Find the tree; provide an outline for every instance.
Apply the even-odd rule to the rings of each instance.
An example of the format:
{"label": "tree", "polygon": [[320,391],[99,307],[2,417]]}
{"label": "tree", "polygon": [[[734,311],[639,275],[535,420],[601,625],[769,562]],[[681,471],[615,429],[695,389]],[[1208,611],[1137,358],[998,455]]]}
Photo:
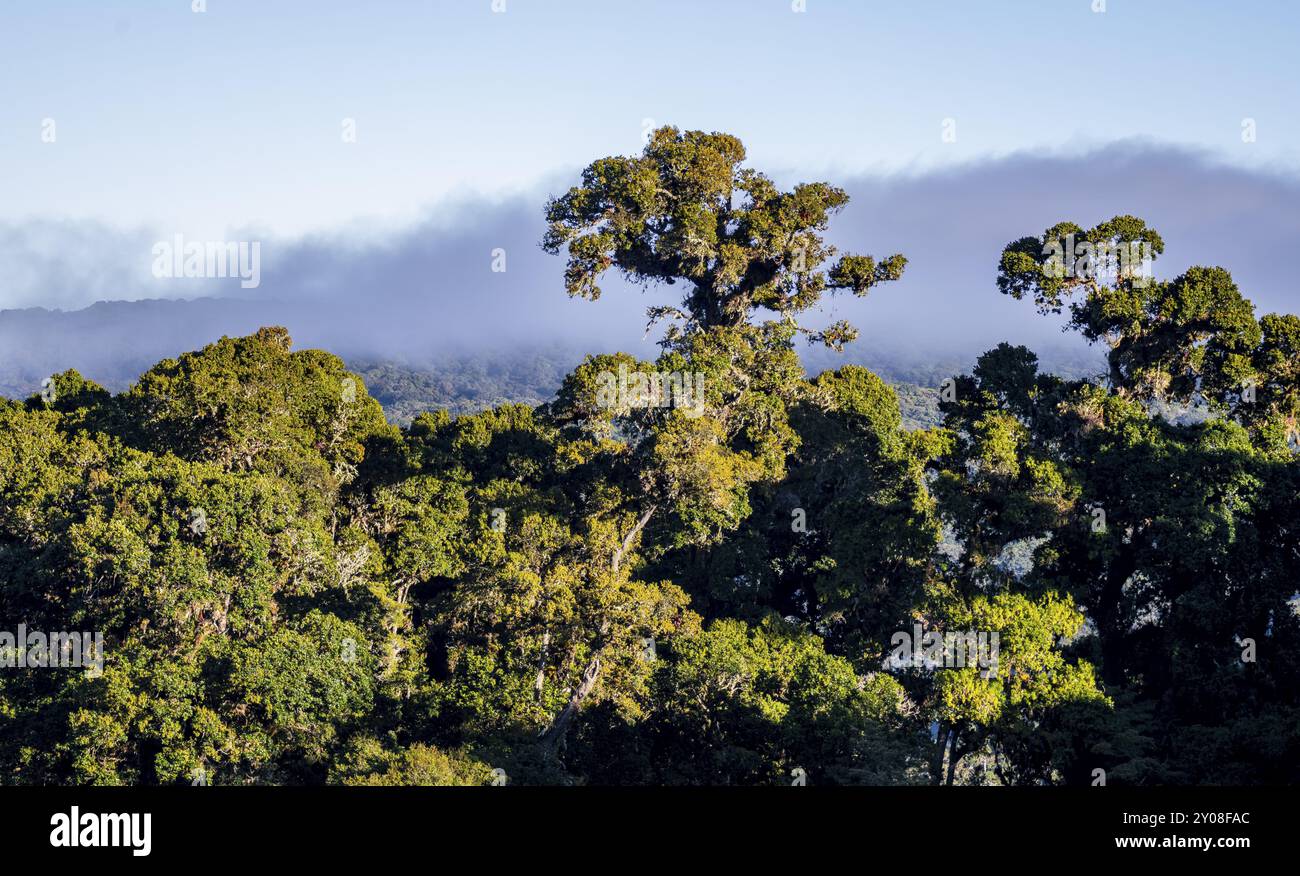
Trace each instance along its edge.
{"label": "tree", "polygon": [[[1039,375],[1028,352],[1004,348],[982,359],[975,378],[957,382],[957,402],[946,405],[946,424],[962,438],[940,481],[962,533],[972,566],[1015,538],[1034,535],[1032,587],[1057,588],[1076,597],[1097,630],[1073,646],[1096,659],[1118,711],[1104,720],[1094,711],[1074,711],[1075,727],[1056,721],[1051,738],[1070,741],[1051,753],[1020,740],[1008,748],[1016,775],[1042,775],[1046,761],[1078,782],[1090,771],[1064,751],[1133,781],[1259,781],[1264,774],[1257,751],[1272,751],[1274,769],[1294,770],[1278,723],[1296,712],[1296,676],[1282,659],[1300,628],[1291,604],[1296,558],[1295,532],[1283,520],[1294,505],[1295,378],[1293,317],[1270,315],[1259,318],[1222,267],[1193,267],[1169,282],[1123,268],[1122,263],[1065,270],[1069,236],[1112,248],[1139,242],[1158,256],[1164,242],[1138,218],[1118,217],[1086,233],[1070,222],[1007,245],[999,267],[999,288],[1014,297],[1032,296],[1042,311],[1060,311],[1070,296],[1070,326],[1110,347],[1108,380],[1100,385]],[[990,490],[977,487],[996,473],[1002,481]]]}
{"label": "tree", "polygon": [[[335,539],[335,491],[348,460],[360,460],[364,430],[386,431],[358,384],[351,398],[340,394],[341,362],[325,354],[289,354],[287,335],[269,330],[249,339],[226,340],[151,371],[126,397],[112,397],[70,374],[59,379],[54,404],[5,405],[0,440],[0,604],[6,617],[23,617],[32,630],[96,630],[103,638],[102,670],[7,673],[0,680],[5,730],[16,744],[5,755],[6,772],[33,781],[104,783],[304,781],[320,778],[342,732],[372,710],[375,692],[370,646],[375,634],[358,623],[370,613],[367,587],[348,595],[351,557]],[[193,440],[193,420],[208,417],[215,431]],[[340,405],[360,403],[361,416],[344,413]]]}
{"label": "tree", "polygon": [[[651,308],[650,319],[672,318],[659,361],[648,367],[624,357],[591,358],[568,378],[549,414],[560,427],[590,440],[610,442],[622,498],[608,510],[619,520],[611,567],[618,574],[634,542],[654,538],[646,553],[708,545],[735,531],[750,511],[750,485],[779,478],[797,439],[788,424],[788,409],[803,375],[790,341],[801,330],[794,317],[816,304],[826,289],[849,289],[864,296],[874,284],[900,277],[906,260],[895,255],[878,264],[866,256],[844,256],[828,270],[819,269],[835,252],[820,237],[832,214],[847,203],[845,192],[823,183],[803,184],[783,193],[764,175],[744,167],[745,149],[735,137],[667,128],[655,131],[641,156],[600,159],[583,171],[582,184],[548,204],[544,249],[555,254],[567,247],[566,287],[570,295],[596,299],[601,295],[600,278],[611,266],[636,283],[690,284],[681,308]],[[659,397],[609,400],[601,395],[601,381],[618,367],[702,381],[698,402],[688,411],[675,396],[665,405]],[[590,656],[580,682],[546,734],[557,743],[598,680],[604,647]],[[843,323],[813,335],[837,348],[855,336],[852,328]],[[755,326],[750,319],[764,309],[781,318]]]}
{"label": "tree", "polygon": [[[600,158],[584,170],[581,183],[547,206],[548,231],[542,245],[551,254],[567,247],[566,289],[571,296],[599,299],[601,276],[612,266],[636,283],[690,284],[681,308],[651,308],[651,321],[668,316],[682,321],[676,332],[745,325],[760,307],[789,320],[816,305],[825,290],[849,290],[862,297],[875,285],[901,277],[907,259],[897,254],[877,262],[871,256],[845,255],[827,269],[821,268],[837,251],[821,238],[831,215],[849,203],[845,191],[824,183],[804,183],[784,193],[766,175],[742,166],[746,156],[743,144],[734,136],[664,127],[653,132],[641,156]],[[845,322],[814,335],[836,348],[856,338],[856,331]]]}

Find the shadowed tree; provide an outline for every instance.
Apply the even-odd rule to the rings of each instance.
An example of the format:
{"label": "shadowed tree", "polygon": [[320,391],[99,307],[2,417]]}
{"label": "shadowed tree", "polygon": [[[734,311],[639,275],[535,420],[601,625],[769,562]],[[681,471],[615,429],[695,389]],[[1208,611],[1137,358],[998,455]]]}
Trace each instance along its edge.
{"label": "shadowed tree", "polygon": [[1033,538],[1033,562],[1022,587],[1072,594],[1094,627],[1070,647],[1098,663],[1117,710],[1108,717],[1089,707],[1044,718],[1042,726],[1063,745],[1050,753],[1021,733],[1002,748],[1010,775],[1042,777],[1047,763],[1075,782],[1099,766],[1129,781],[1259,781],[1295,773],[1294,732],[1281,728],[1297,714],[1297,675],[1287,657],[1300,631],[1293,600],[1300,549],[1293,524],[1298,336],[1295,317],[1271,315],[1259,319],[1223,267],[1191,267],[1171,281],[1157,280],[1121,248],[1136,243],[1153,259],[1164,249],[1160,236],[1135,217],[1123,215],[1086,232],[1070,222],[1007,245],[999,265],[998,288],[1016,298],[1031,297],[1044,313],[1069,308],[1071,328],[1109,347],[1109,374],[1102,385],[1038,374],[1031,353],[1004,347],[983,356],[973,378],[958,379],[955,400],[943,405],[946,426],[960,439],[940,469],[936,492],[964,552],[958,565],[964,579],[992,565],[1015,539]]}

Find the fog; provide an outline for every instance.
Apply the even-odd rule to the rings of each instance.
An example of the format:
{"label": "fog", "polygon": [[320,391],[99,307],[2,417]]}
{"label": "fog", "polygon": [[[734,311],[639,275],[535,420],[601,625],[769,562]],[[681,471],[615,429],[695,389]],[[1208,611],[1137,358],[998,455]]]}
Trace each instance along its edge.
{"label": "fog", "polygon": [[[644,310],[650,303],[678,301],[682,286],[640,290],[609,274],[601,301],[569,300],[562,287],[563,258],[542,253],[543,203],[578,177],[576,170],[514,199],[444,204],[413,226],[390,230],[364,224],[329,235],[289,241],[247,231],[228,234],[227,240],[255,240],[261,243],[261,285],[243,290],[238,280],[155,279],[150,272],[152,242],[171,238],[173,229],[119,231],[96,223],[43,221],[0,227],[0,307],[29,309],[0,312],[0,389],[10,391],[70,366],[111,384],[163,357],[266,324],[286,324],[299,347],[327,348],[347,357],[420,363],[465,351],[504,354],[549,347],[653,353],[653,336],[646,336]],[[882,256],[901,251],[910,261],[903,280],[875,289],[868,298],[828,297],[809,325],[846,317],[864,332],[845,354],[849,360],[923,365],[938,360],[965,363],[1000,340],[1023,343],[1041,352],[1045,361],[1078,355],[1083,345],[1027,303],[1000,296],[994,284],[997,260],[1004,244],[1067,219],[1087,227],[1117,214],[1138,214],[1161,233],[1168,245],[1155,273],[1168,279],[1193,264],[1224,265],[1261,312],[1300,310],[1283,258],[1300,233],[1300,185],[1295,178],[1222,166],[1184,149],[1123,142],[1083,155],[1018,155],[929,174],[828,180],[849,189],[853,202],[831,223],[830,239],[843,250]],[[834,361],[818,353],[809,360],[821,367]]]}

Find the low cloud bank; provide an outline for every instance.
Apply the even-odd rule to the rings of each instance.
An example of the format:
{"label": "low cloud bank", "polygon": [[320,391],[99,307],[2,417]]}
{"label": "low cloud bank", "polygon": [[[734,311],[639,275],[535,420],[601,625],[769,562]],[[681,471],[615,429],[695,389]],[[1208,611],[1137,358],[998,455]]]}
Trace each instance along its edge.
{"label": "low cloud bank", "polygon": [[[160,358],[269,323],[287,325],[299,347],[318,345],[349,357],[421,363],[471,351],[486,354],[543,348],[654,351],[645,333],[644,307],[676,299],[680,286],[640,290],[611,276],[599,303],[567,299],[562,286],[563,260],[540,251],[546,192],[503,201],[465,202],[437,211],[421,224],[385,233],[362,229],[291,241],[235,233],[226,239],[261,242],[261,277],[256,289],[241,288],[239,279],[160,279],[152,275],[151,247],[174,232],[117,231],[91,222],[40,222],[0,227],[0,267],[9,281],[0,288],[0,307],[52,308],[0,313],[0,387],[11,387],[68,366],[91,375],[146,367]],[[847,318],[864,331],[845,359],[922,369],[937,362],[963,363],[1003,339],[1042,351],[1047,362],[1098,357],[1026,303],[999,296],[994,286],[997,258],[1005,243],[1068,218],[1086,227],[1122,212],[1140,215],[1161,232],[1168,246],[1156,274],[1169,278],[1194,263],[1227,267],[1261,312],[1300,310],[1283,255],[1300,235],[1300,184],[1295,179],[1214,164],[1196,152],[1127,142],[1079,156],[1015,156],[925,175],[833,180],[849,189],[853,203],[832,223],[831,238],[841,249],[879,255],[902,252],[910,259],[905,279],[874,291],[868,299],[830,298],[811,323]],[[840,361],[815,353],[809,361],[820,366]]]}

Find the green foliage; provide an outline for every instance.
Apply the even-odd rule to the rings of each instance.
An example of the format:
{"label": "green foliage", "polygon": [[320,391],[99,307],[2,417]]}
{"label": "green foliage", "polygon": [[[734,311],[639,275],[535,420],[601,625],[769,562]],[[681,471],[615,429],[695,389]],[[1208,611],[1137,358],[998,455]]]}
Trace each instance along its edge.
{"label": "green foliage", "polygon": [[401,751],[393,751],[373,737],[361,736],[353,739],[331,776],[331,780],[339,784],[361,786],[478,786],[490,784],[494,778],[491,768],[463,752],[447,752],[419,742]]}
{"label": "green foliage", "polygon": [[575,760],[593,773],[594,782],[626,781],[625,771],[641,782],[669,784],[791,784],[800,769],[810,784],[893,783],[908,780],[919,761],[918,727],[904,715],[905,695],[899,683],[883,673],[859,674],[848,660],[827,653],[820,636],[771,616],[754,626],[735,620],[719,620],[702,633],[676,639],[656,674],[653,710],[633,735],[624,724],[598,712],[584,730]]}
{"label": "green foliage", "polygon": [[[902,273],[903,257],[834,256],[820,235],[847,196],[823,182],[778,191],[731,136],[660,129],[640,156],[593,161],[577,186],[548,205],[547,250],[568,249],[567,291],[593,299],[608,268],[639,282],[686,283],[682,308],[652,362],[619,352],[588,356],[562,378],[548,403],[458,404],[391,427],[362,379],[324,351],[294,351],[284,329],[268,328],[159,363],[118,396],[69,370],[26,402],[0,401],[0,631],[98,631],[104,643],[102,666],[0,669],[0,783],[327,783],[372,785],[597,784],[871,784],[983,782],[1087,784],[1099,768],[1115,783],[1296,781],[1300,777],[1298,576],[1300,319],[1256,314],[1223,268],[1193,267],[1167,283],[1143,277],[1122,259],[1070,274],[1054,262],[1071,235],[1105,255],[1135,242],[1160,255],[1163,239],[1137,217],[1121,216],[1087,231],[1067,222],[1003,250],[998,287],[1049,312],[1069,308],[1072,328],[1109,346],[1109,372],[1101,382],[1045,372],[1033,351],[1001,343],[939,394],[889,384],[864,367],[840,364],[809,379],[794,349],[798,318],[833,288],[861,293]],[[995,659],[950,663],[894,659],[911,635],[927,643],[997,637]],[[690,382],[691,396],[625,394],[627,374]],[[835,347],[853,335],[839,324],[815,335]]]}
{"label": "green foliage", "polygon": [[[729,135],[663,127],[653,132],[641,156],[603,158],[583,171],[582,182],[547,206],[548,231],[542,245],[553,254],[567,247],[566,289],[571,296],[599,299],[601,275],[614,266],[640,284],[687,282],[683,308],[652,308],[651,318],[674,317],[684,323],[673,331],[742,326],[754,308],[763,308],[789,318],[815,307],[826,290],[846,289],[861,297],[879,283],[900,278],[907,260],[898,254],[877,262],[869,256],[846,255],[826,269],[822,268],[837,252],[821,237],[831,217],[849,202],[845,191],[824,183],[803,183],[784,193],[766,175],[742,166],[747,153],[739,140]],[[857,335],[846,323],[814,336],[837,348]]]}

